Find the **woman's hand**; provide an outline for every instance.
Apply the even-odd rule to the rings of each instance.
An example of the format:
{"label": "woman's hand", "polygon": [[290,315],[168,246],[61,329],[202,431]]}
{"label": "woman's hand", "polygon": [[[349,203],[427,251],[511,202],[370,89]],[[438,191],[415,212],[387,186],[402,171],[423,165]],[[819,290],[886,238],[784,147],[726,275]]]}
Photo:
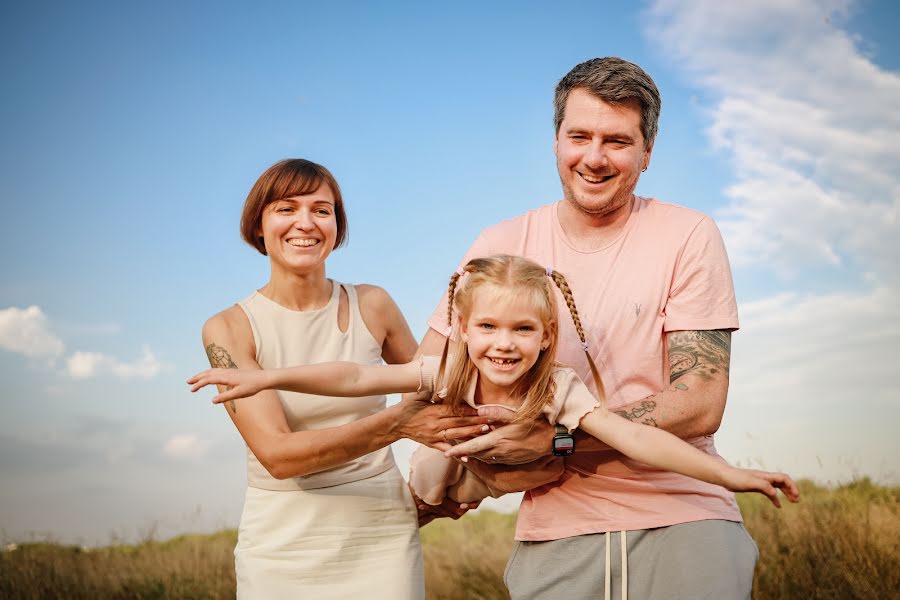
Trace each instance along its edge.
{"label": "woman's hand", "polygon": [[756,492],[766,495],[777,508],[781,507],[777,489],[781,490],[790,502],[799,502],[799,491],[796,484],[790,476],[784,473],[780,473],[729,467],[723,475],[723,486],[734,492]]}
{"label": "woman's hand", "polygon": [[220,393],[211,400],[215,405],[228,401],[252,396],[267,388],[267,377],[264,371],[259,369],[224,369],[216,368],[206,370],[191,377],[187,382],[191,386],[191,391],[195,392],[208,385],[219,385],[230,388]]}

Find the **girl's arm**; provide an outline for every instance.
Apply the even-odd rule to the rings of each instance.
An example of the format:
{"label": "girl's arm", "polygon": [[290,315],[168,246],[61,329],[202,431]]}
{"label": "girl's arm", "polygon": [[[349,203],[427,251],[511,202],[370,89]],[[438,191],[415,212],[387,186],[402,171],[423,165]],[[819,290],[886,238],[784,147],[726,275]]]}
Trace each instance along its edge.
{"label": "girl's arm", "polygon": [[[334,467],[388,445],[404,437],[433,445],[443,440],[442,431],[449,428],[469,427],[472,435],[482,427],[485,420],[454,416],[444,407],[410,399],[391,406],[375,414],[339,427],[293,432],[288,425],[281,403],[274,391],[264,389],[247,402],[230,400],[225,405],[227,412],[250,449],[272,476],[281,479],[306,475]],[[256,352],[249,323],[243,311],[235,306],[211,318],[203,328],[203,341],[212,366],[224,367],[223,371],[244,370],[262,372],[255,358]]]}
{"label": "girl's arm", "polygon": [[780,488],[791,502],[799,501],[799,492],[794,481],[786,474],[735,468],[701,451],[666,431],[653,427],[634,423],[618,415],[598,408],[581,419],[579,428],[633,459],[655,467],[675,472],[704,481],[722,486],[732,491],[739,492],[751,491],[765,494],[776,507],[781,507],[776,488]]}
{"label": "girl's arm", "polygon": [[217,404],[255,395],[264,390],[280,390],[328,396],[347,397],[360,397],[390,393],[413,392],[419,388],[420,367],[418,361],[397,365],[365,365],[349,362],[331,362],[278,369],[232,369],[212,368],[195,375],[186,382],[192,385],[191,391],[195,392],[208,385],[217,385],[229,388],[214,397],[212,401]]}

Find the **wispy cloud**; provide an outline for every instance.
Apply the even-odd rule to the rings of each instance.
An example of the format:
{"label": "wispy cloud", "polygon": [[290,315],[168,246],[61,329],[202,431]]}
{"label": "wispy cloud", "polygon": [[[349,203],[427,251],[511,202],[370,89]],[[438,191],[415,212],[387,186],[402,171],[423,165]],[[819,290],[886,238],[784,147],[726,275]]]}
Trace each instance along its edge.
{"label": "wispy cloud", "polygon": [[197,434],[182,434],[173,436],[165,442],[163,449],[163,453],[172,458],[180,460],[196,460],[205,457],[210,447],[208,442],[201,440]]}
{"label": "wispy cloud", "polygon": [[713,147],[732,156],[736,180],[725,192],[729,202],[718,219],[735,264],[766,263],[789,277],[808,265],[865,265],[877,280],[900,282],[897,266],[900,262],[900,95],[900,75],[881,69],[860,51],[856,40],[837,26],[855,4],[844,0],[747,1],[741,2],[657,0],[649,10],[648,35],[710,96],[708,134]]}
{"label": "wispy cloud", "polygon": [[[707,133],[711,147],[732,159],[734,180],[724,191],[727,204],[716,214],[735,266],[753,265],[779,273],[788,290],[740,307],[742,330],[735,338],[728,412],[719,440],[729,458],[757,458],[767,465],[821,478],[846,478],[861,464],[872,475],[895,481],[899,474],[885,468],[883,457],[900,453],[891,425],[900,417],[900,379],[893,356],[900,342],[900,326],[895,309],[900,299],[900,152],[900,75],[879,68],[840,25],[856,4],[846,0],[759,0],[743,2],[656,0],[648,10],[648,35],[701,92],[710,123]],[[807,266],[832,271],[865,269],[866,283],[862,288],[813,294],[791,291],[806,284],[800,276]]]}
{"label": "wispy cloud", "polygon": [[162,365],[150,348],[144,345],[142,356],[130,362],[124,362],[115,357],[103,353],[79,351],[72,354],[68,359],[66,365],[66,372],[72,377],[78,379],[85,379],[105,374],[110,374],[122,378],[139,378],[148,379],[153,377],[161,371]]}
{"label": "wispy cloud", "polygon": [[49,320],[39,306],[31,306],[23,309],[12,307],[0,310],[0,347],[30,357],[55,357],[61,355],[64,351],[64,343],[50,329]]}

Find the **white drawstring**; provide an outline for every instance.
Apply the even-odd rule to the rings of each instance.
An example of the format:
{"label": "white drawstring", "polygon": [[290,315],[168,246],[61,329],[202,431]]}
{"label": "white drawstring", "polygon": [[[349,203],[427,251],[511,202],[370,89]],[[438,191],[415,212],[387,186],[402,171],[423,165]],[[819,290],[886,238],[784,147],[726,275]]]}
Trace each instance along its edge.
{"label": "white drawstring", "polygon": [[[625,531],[620,531],[621,553],[621,600],[627,600],[627,584],[628,580],[627,563],[627,543]],[[605,536],[606,540],[605,556],[604,595],[604,600],[610,600],[611,594],[611,565],[610,538],[611,532],[606,532]]]}

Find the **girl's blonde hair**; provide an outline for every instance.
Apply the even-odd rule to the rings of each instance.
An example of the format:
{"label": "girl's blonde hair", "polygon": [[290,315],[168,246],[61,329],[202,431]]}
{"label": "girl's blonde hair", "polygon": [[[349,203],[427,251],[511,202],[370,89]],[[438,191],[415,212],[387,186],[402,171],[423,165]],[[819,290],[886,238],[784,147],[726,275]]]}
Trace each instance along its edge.
{"label": "girl's blonde hair", "polygon": [[[605,390],[597,368],[587,349],[586,339],[570,287],[562,274],[543,267],[526,258],[508,255],[496,255],[485,258],[473,259],[451,276],[448,289],[447,328],[452,327],[455,303],[460,325],[467,320],[473,308],[475,291],[488,285],[504,295],[528,299],[539,314],[544,327],[550,332],[549,344],[532,367],[516,384],[511,394],[524,398],[515,421],[534,419],[552,398],[555,391],[552,374],[557,365],[555,361],[558,342],[558,331],[556,325],[557,305],[550,283],[551,279],[559,289],[565,301],[584,349],[601,407],[605,406]],[[445,403],[449,403],[456,413],[460,412],[476,369],[469,357],[465,342],[460,338],[459,343],[462,347],[455,352],[446,377],[450,339],[449,331],[439,366],[434,400],[438,401],[437,390],[446,390]],[[460,277],[467,274],[465,284],[457,290]]]}

